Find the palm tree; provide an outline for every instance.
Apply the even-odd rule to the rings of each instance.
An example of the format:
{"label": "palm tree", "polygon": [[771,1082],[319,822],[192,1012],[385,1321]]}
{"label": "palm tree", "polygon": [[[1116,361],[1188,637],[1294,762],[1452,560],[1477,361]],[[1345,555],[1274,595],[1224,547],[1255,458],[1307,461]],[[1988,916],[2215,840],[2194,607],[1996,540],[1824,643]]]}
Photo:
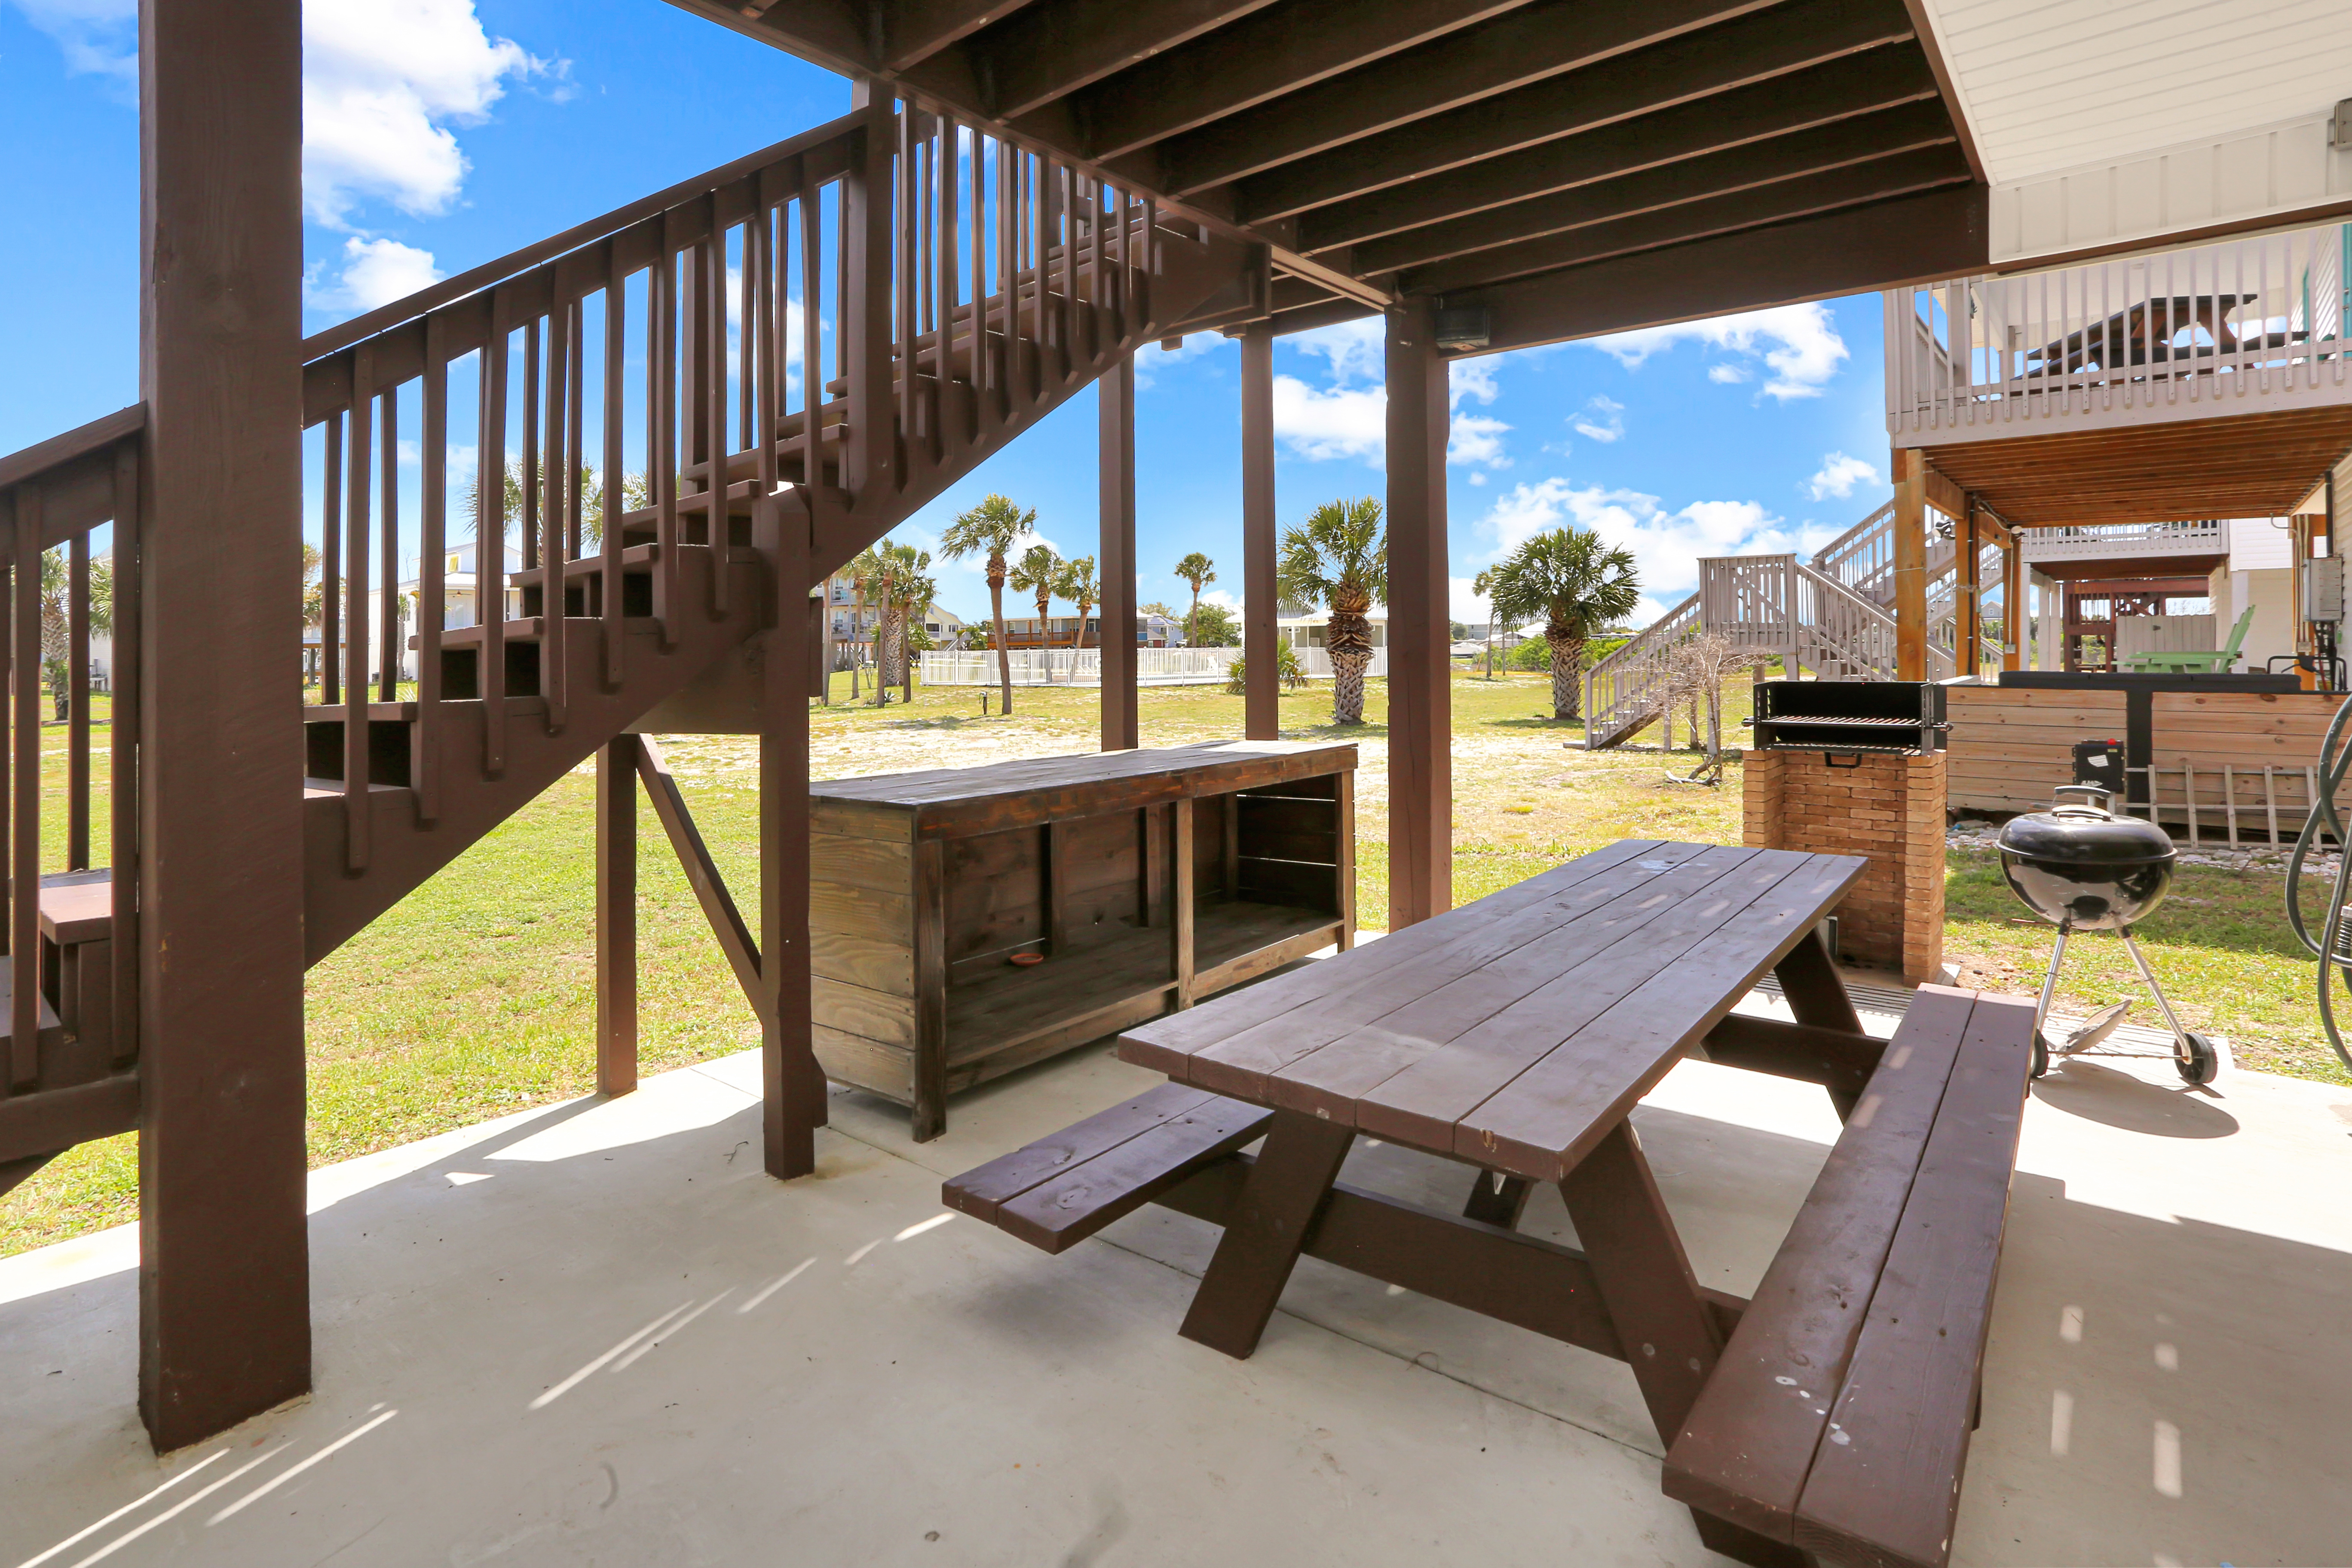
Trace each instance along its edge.
{"label": "palm tree", "polygon": [[[851,588],[853,603],[851,628],[852,688],[850,698],[853,702],[858,700],[860,686],[859,644],[864,635],[864,614],[866,601],[877,586],[882,572],[882,560],[875,548],[869,547],[850,561],[843,569],[842,574]],[[877,694],[884,684],[881,673],[877,667],[876,680]],[[878,666],[879,643],[877,627],[876,655]]]}
{"label": "palm tree", "polygon": [[1592,630],[1626,617],[1637,606],[1640,592],[1634,560],[1629,550],[1610,547],[1596,532],[1564,526],[1529,538],[1490,573],[1492,616],[1516,623],[1544,615],[1550,658],[1555,720],[1579,719],[1579,681],[1585,642]]}
{"label": "palm tree", "polygon": [[[68,689],[71,641],[68,565],[62,547],[45,551],[40,559],[39,605],[41,658],[52,698],[54,719],[62,721],[69,717],[74,695]],[[111,561],[100,558],[88,563],[87,610],[89,629],[92,635],[111,635],[113,601]]]}
{"label": "palm tree", "polygon": [[1174,574],[1190,584],[1192,595],[1192,606],[1186,620],[1186,641],[1188,646],[1197,644],[1197,616],[1201,595],[1205,585],[1217,580],[1213,560],[1198,551],[1187,554],[1175,564]]}
{"label": "palm tree", "polygon": [[927,611],[936,596],[937,583],[926,574],[932,560],[929,552],[886,539],[873,552],[877,561],[873,587],[882,610],[877,634],[877,696],[887,696],[887,686],[894,673],[902,686],[904,700],[911,702],[913,695],[908,631],[914,620]]}
{"label": "palm tree", "polygon": [[1076,679],[1075,649],[1082,648],[1088,614],[1100,598],[1100,589],[1096,571],[1096,558],[1090,555],[1064,562],[1056,584],[1056,594],[1076,605],[1076,626],[1073,637],[1073,679]]}
{"label": "palm tree", "polygon": [[1003,591],[1007,576],[1007,554],[1018,540],[1033,531],[1036,513],[1034,508],[1024,513],[1004,495],[992,493],[977,507],[957,517],[942,536],[941,552],[948,559],[960,559],[973,552],[986,552],[986,578],[991,595],[992,627],[999,656],[1003,713],[1009,715],[1013,711],[1009,657],[1003,612]]}
{"label": "palm tree", "polygon": [[1040,543],[1029,546],[1008,576],[1013,588],[1031,594],[1037,606],[1039,638],[1038,647],[1042,649],[1049,646],[1050,640],[1047,621],[1051,602],[1057,592],[1064,563],[1050,545]]}
{"label": "palm tree", "polygon": [[1348,725],[1362,722],[1365,670],[1372,657],[1367,616],[1373,603],[1385,600],[1387,586],[1386,550],[1381,502],[1371,497],[1323,503],[1303,524],[1286,531],[1277,573],[1276,594],[1281,602],[1308,606],[1328,605],[1327,645],[1334,673],[1334,723]]}

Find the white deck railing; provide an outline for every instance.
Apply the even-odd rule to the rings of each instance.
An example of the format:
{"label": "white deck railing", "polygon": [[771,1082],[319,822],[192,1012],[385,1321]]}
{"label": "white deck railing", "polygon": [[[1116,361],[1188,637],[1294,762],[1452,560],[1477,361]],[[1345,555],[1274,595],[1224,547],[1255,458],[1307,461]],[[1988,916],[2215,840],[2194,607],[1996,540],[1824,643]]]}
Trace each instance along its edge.
{"label": "white deck railing", "polygon": [[2205,556],[2227,553],[2231,546],[2227,521],[2210,521],[2093,525],[2039,528],[2024,531],[2024,554],[2027,562],[2126,557]]}
{"label": "white deck railing", "polygon": [[2345,361],[2347,252],[2352,249],[2352,226],[2328,226],[2008,278],[1980,277],[1888,291],[1885,297],[1888,430],[1904,445],[1927,445],[2050,428],[2126,425],[2352,401],[2352,368]]}

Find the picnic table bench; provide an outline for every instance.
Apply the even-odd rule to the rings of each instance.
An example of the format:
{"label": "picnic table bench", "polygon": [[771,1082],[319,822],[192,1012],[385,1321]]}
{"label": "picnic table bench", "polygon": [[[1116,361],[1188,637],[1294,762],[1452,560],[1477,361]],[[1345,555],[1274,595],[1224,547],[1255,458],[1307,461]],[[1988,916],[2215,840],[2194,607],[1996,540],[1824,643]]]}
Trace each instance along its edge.
{"label": "picnic table bench", "polygon": [[[1124,1034],[1118,1054],[1171,1081],[945,1184],[946,1203],[1056,1253],[1151,1201],[1224,1227],[1180,1331],[1237,1358],[1251,1354],[1302,1254],[1629,1363],[1667,1448],[1664,1490],[1688,1505],[1709,1548],[1755,1564],[1943,1564],[1969,1435],[2031,1050],[2032,1003],[1925,986],[1891,1041],[1866,1036],[1815,929],[1864,869],[1856,857],[1627,840],[1385,939]],[[1686,1052],[1723,1064],[1822,1083],[1843,1121],[1842,1134],[1752,1302],[1698,1285],[1628,1117]],[[1441,1213],[1339,1182],[1340,1165],[1360,1132],[1473,1166],[1463,1214]],[[1535,1182],[1557,1183],[1581,1246],[1561,1247],[1514,1228]],[[1795,1022],[1731,1012],[1767,971],[1777,973]]]}

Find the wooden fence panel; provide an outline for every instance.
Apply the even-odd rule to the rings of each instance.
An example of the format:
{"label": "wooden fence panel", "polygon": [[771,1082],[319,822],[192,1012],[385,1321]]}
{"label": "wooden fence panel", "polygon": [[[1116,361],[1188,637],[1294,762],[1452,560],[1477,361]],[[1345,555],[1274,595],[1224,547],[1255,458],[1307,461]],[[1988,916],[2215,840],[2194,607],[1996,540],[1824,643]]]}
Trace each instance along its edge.
{"label": "wooden fence panel", "polygon": [[1948,689],[1948,804],[1952,808],[2002,812],[2039,810],[2052,800],[2051,789],[2073,780],[2073,747],[2083,739],[2124,738],[2126,718],[2125,695],[2120,691],[1956,686]]}

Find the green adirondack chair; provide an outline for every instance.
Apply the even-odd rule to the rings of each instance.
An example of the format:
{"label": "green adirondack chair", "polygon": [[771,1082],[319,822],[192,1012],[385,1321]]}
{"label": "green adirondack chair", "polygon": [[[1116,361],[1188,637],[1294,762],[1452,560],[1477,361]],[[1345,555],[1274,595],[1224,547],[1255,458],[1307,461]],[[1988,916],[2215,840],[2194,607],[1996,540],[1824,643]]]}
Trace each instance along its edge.
{"label": "green adirondack chair", "polygon": [[2124,671],[2133,673],[2207,674],[2229,672],[2237,660],[2253,613],[2250,605],[2237,619],[2226,647],[2221,650],[2150,652],[2130,656],[2122,660]]}

